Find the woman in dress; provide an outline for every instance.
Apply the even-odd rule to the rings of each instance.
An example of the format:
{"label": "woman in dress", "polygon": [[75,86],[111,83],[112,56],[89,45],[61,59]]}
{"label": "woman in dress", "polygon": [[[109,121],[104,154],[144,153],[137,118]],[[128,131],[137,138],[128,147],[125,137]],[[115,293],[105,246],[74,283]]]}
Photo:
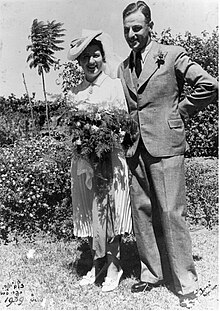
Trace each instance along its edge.
{"label": "woman in dress", "polygon": [[[106,175],[106,170],[112,177],[110,185],[102,187],[106,180],[98,178],[97,169],[95,173],[92,166],[89,162],[83,159],[72,160],[71,171],[72,196],[73,210],[74,232],[75,236],[82,237],[92,237],[93,268],[80,280],[80,285],[85,285],[95,283],[96,277],[96,264],[100,258],[107,257],[107,274],[102,286],[103,292],[114,290],[118,285],[123,272],[120,263],[120,236],[125,233],[130,233],[132,229],[130,202],[128,182],[128,170],[125,158],[122,154],[119,149],[115,148],[111,153],[111,165],[107,168],[100,163],[98,170],[101,176]],[[88,111],[89,108],[97,106],[101,110],[116,108],[120,109],[127,110],[124,94],[120,80],[116,78],[113,79],[109,76],[116,72],[117,67],[108,62],[107,55],[113,60],[112,55],[109,50],[105,35],[100,31],[91,31],[83,34],[81,38],[73,40],[68,55],[68,60],[77,60],[85,74],[85,78],[79,85],[72,88],[70,93],[75,108]]]}

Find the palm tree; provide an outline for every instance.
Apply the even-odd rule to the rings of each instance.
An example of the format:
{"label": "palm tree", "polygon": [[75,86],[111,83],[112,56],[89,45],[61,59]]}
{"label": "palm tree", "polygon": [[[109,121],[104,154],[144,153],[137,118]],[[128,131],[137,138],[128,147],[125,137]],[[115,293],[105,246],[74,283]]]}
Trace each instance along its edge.
{"label": "palm tree", "polygon": [[62,29],[63,23],[58,23],[54,20],[51,22],[44,23],[43,21],[39,21],[36,19],[34,19],[31,29],[31,34],[28,38],[31,40],[31,44],[27,46],[27,51],[31,49],[31,54],[27,57],[27,62],[31,61],[29,64],[30,68],[37,67],[38,73],[42,79],[43,91],[45,100],[46,110],[46,115],[48,130],[50,135],[49,120],[49,110],[47,98],[46,93],[45,81],[44,72],[47,73],[50,71],[50,67],[56,64],[57,60],[54,56],[54,52],[65,49],[57,45],[65,41],[60,39],[63,35],[64,36],[63,32],[66,29]]}

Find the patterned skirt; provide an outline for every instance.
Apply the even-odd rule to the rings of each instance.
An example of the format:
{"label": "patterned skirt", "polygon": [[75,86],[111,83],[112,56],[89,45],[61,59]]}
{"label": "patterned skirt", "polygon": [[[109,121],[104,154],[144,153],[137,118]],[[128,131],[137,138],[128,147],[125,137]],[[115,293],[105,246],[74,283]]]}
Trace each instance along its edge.
{"label": "patterned skirt", "polygon": [[[119,149],[115,149],[111,154],[111,163],[107,166],[100,165],[94,174],[91,164],[84,160],[72,160],[71,169],[71,182],[73,213],[74,235],[78,237],[93,237],[93,248],[96,254],[96,258],[105,256],[106,252],[106,243],[111,241],[115,236],[132,232],[132,221],[128,177],[128,169],[125,158],[122,154]],[[109,173],[111,176],[111,181],[107,183],[105,178]]]}

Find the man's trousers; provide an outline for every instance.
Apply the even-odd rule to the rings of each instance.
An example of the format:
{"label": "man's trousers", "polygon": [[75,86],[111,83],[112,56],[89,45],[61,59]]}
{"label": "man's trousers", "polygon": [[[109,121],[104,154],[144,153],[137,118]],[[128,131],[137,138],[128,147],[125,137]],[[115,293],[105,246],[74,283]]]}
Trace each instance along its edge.
{"label": "man's trousers", "polygon": [[134,156],[126,159],[131,172],[131,189],[132,211],[134,230],[141,263],[141,281],[157,284],[172,281],[176,294],[184,295],[198,289],[197,276],[192,256],[192,248],[190,235],[185,221],[186,209],[185,179],[184,168],[184,155],[160,158],[151,156],[146,149],[143,142],[139,142],[138,148]]}

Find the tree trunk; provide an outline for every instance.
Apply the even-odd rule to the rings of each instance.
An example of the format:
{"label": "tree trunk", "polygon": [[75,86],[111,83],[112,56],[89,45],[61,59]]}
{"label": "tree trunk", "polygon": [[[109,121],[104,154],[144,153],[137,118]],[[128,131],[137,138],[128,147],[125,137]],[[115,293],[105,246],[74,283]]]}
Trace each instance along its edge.
{"label": "tree trunk", "polygon": [[46,95],[46,91],[45,84],[44,73],[42,69],[42,77],[43,89],[45,101],[46,109],[46,118],[48,130],[49,135],[50,137],[50,132],[49,117],[49,107]]}
{"label": "tree trunk", "polygon": [[29,94],[26,83],[24,73],[22,73],[23,79],[23,81],[25,88],[28,98],[31,111],[31,124],[32,124],[31,126],[32,134],[33,136],[34,126],[34,117],[32,104]]}

